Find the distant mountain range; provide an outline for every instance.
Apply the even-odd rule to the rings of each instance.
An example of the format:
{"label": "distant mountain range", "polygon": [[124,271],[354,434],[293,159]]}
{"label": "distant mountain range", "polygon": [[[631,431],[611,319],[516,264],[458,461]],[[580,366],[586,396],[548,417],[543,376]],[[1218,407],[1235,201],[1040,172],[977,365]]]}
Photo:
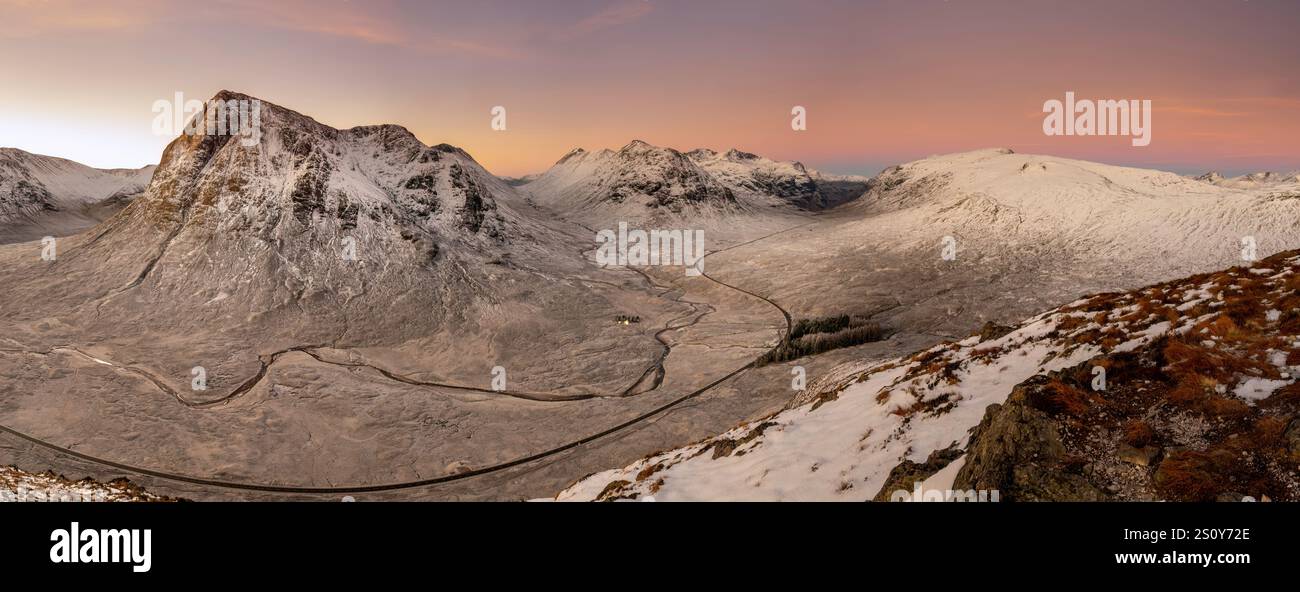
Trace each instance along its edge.
{"label": "distant mountain range", "polygon": [[1217,172],[1210,172],[1194,177],[1196,180],[1224,187],[1247,189],[1300,183],[1300,170],[1288,173],[1279,173],[1264,171],[1228,178],[1224,177]]}

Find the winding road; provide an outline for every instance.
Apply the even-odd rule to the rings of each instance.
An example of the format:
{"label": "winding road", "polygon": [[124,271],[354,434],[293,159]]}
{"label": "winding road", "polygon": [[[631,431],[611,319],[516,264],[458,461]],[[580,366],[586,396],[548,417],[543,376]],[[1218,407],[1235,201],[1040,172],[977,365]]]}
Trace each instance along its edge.
{"label": "winding road", "polygon": [[[227,481],[203,478],[146,468],[102,458],[73,450],[1,425],[0,431],[45,449],[84,461],[128,472],[181,483],[235,490],[282,493],[331,495],[381,492],[411,489],[464,480],[524,465],[554,456],[637,425],[691,400],[755,366],[756,359],[701,387],[618,424],[576,440],[520,458],[479,468],[438,477],[396,483],[361,486],[303,487]],[[389,379],[407,384],[480,392],[544,401],[576,400],[595,398],[599,395],[579,395],[559,396],[513,393],[463,386],[415,380],[369,364],[333,361],[322,358],[318,351],[325,346],[297,346],[259,357],[262,367],[257,374],[220,399],[203,402],[188,401],[148,371],[129,366],[121,366],[96,357],[69,346],[59,346],[45,352],[25,352],[45,355],[53,351],[66,350],[98,363],[116,367],[142,376],[189,407],[204,408],[225,404],[250,390],[263,379],[272,363],[282,355],[292,352],[301,352],[323,363],[353,367],[363,366],[374,370]],[[623,393],[629,394],[653,371],[656,375],[652,389],[658,387],[663,378],[663,359],[667,357],[668,343],[661,337],[667,332],[693,325],[708,312],[699,315],[688,325],[672,326],[680,317],[671,320],[655,336],[665,347],[665,353],[657,363]],[[718,285],[762,301],[779,311],[785,320],[785,337],[789,336],[793,325],[790,313],[769,298],[722,281],[702,272],[701,276]],[[812,222],[792,227],[706,254],[705,258],[806,226]],[[654,282],[649,275],[639,269],[627,268],[642,275],[653,287],[667,288]]]}

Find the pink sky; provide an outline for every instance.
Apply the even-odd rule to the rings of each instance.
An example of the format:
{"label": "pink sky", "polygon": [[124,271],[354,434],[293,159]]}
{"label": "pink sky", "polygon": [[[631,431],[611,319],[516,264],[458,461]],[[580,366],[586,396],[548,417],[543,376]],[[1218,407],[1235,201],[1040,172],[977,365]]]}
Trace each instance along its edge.
{"label": "pink sky", "polygon": [[[529,2],[310,1],[0,0],[0,144],[104,166],[138,166],[156,161],[170,138],[153,136],[151,104],[179,92],[201,100],[222,89],[237,90],[305,113],[336,127],[381,123],[403,124],[428,144],[445,142],[464,147],[492,172],[511,176],[541,171],[573,147],[621,147],[633,138],[682,149],[731,147],[838,172],[874,173],[881,167],[936,154],[991,146],[1186,172],[1300,169],[1299,3],[1285,0],[1073,1],[1038,0],[732,1],[609,0]],[[1151,145],[1133,148],[1128,138],[1047,137],[1041,131],[1043,101],[1062,98],[1067,90],[1083,98],[1152,99],[1154,107]],[[791,131],[789,110],[796,104],[808,108],[808,131]],[[489,111],[495,104],[507,107],[508,131],[492,132]]]}

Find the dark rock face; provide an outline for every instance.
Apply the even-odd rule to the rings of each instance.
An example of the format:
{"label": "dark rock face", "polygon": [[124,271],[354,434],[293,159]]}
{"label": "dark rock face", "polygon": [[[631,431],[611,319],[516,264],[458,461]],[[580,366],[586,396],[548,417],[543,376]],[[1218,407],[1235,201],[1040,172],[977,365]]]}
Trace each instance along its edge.
{"label": "dark rock face", "polygon": [[1005,336],[1016,329],[1013,327],[1002,325],[989,321],[982,326],[978,334],[981,342],[995,340]]}
{"label": "dark rock face", "polygon": [[714,202],[721,203],[734,203],[736,199],[732,191],[717,181],[688,158],[676,150],[656,148],[640,142],[634,142],[616,153],[617,163],[608,192],[608,199],[616,204],[638,196],[650,197],[647,206],[679,211],[684,205]]}
{"label": "dark rock face", "polygon": [[1073,470],[1055,422],[1045,413],[1028,405],[1030,396],[1035,390],[1046,386],[1048,377],[1036,376],[1017,387],[1004,404],[989,406],[971,441],[965,463],[954,481],[954,489],[997,490],[1004,501],[1097,501],[1107,499],[1107,495]]}
{"label": "dark rock face", "polygon": [[352,230],[356,228],[359,213],[359,209],[355,203],[351,202],[346,194],[340,192],[336,197],[336,209],[334,215],[340,221],[340,225],[343,230]]}
{"label": "dark rock face", "polygon": [[495,204],[485,197],[485,190],[457,164],[453,164],[450,169],[450,175],[453,187],[463,194],[463,206],[459,212],[462,227],[477,234],[483,227],[485,218],[495,208]]}
{"label": "dark rock face", "polygon": [[22,210],[32,208],[48,211],[58,211],[57,207],[53,202],[53,198],[49,191],[37,183],[21,180],[16,183],[8,196],[0,196],[0,203],[4,204],[6,210]]}
{"label": "dark rock face", "polygon": [[325,201],[325,193],[331,170],[329,164],[319,152],[312,152],[303,164],[300,175],[295,183],[291,196],[293,216],[302,224],[309,224],[314,213],[324,211]]}
{"label": "dark rock face", "polygon": [[427,218],[436,214],[440,208],[440,204],[436,188],[437,180],[433,174],[425,174],[409,178],[402,186],[398,193],[399,203],[406,206],[413,215],[422,218]]}
{"label": "dark rock face", "polygon": [[751,189],[785,199],[805,209],[815,209],[824,207],[825,203],[820,192],[818,184],[809,176],[789,176],[768,174],[757,170],[748,184]]}

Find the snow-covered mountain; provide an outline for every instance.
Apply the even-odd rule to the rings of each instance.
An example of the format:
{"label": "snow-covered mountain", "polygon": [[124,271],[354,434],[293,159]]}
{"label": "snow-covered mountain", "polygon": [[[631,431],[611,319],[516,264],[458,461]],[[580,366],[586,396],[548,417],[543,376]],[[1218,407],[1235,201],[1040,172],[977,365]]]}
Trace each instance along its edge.
{"label": "snow-covered mountain", "polygon": [[836,369],[795,398],[787,409],[706,440],[587,477],[557,495],[560,500],[634,499],[652,495],[656,500],[900,500],[921,491],[999,492],[1000,500],[1125,499],[1300,499],[1300,471],[1294,461],[1300,448],[1300,316],[1300,252],[1291,251],[1260,262],[1126,292],[1099,294],[1035,316],[1014,327],[989,326],[978,334],[900,358],[852,363]]}
{"label": "snow-covered mountain", "polygon": [[[887,170],[874,179],[868,194],[857,204],[872,214],[893,214],[885,219],[941,230],[957,239],[959,245],[991,254],[1010,249],[1050,250],[1096,261],[1144,262],[1152,265],[1187,264],[1172,271],[1181,275],[1206,270],[1205,265],[1223,266],[1239,259],[1243,239],[1250,238],[1260,256],[1298,246],[1293,243],[1300,235],[1300,184],[1281,184],[1250,190],[1216,187],[1162,171],[1114,166],[1055,157],[1017,154],[1009,150],[985,150],[925,159]],[[1203,246],[1212,246],[1222,255],[1218,261],[1205,261]]]}
{"label": "snow-covered mountain", "polygon": [[1277,173],[1269,171],[1263,171],[1229,178],[1225,178],[1217,172],[1210,172],[1195,177],[1196,180],[1223,187],[1242,189],[1254,189],[1264,187],[1286,185],[1300,185],[1300,170],[1288,173]]}
{"label": "snow-covered mountain", "polygon": [[683,153],[673,149],[656,147],[636,139],[617,151],[607,149],[596,152],[588,152],[579,148],[568,153],[537,179],[522,187],[540,203],[562,212],[603,213],[625,218],[638,218],[662,214],[688,216],[739,211],[746,206],[737,201],[735,194]]}
{"label": "snow-covered mountain", "polygon": [[737,194],[761,204],[765,200],[772,206],[793,205],[803,209],[814,210],[832,207],[857,198],[865,191],[869,178],[849,175],[830,175],[809,169],[801,163],[790,161],[775,161],[753,154],[733,149],[721,154],[710,149],[697,149],[687,153],[688,157]]}
{"label": "snow-covered mountain", "polygon": [[0,243],[28,240],[49,234],[62,236],[87,228],[122,208],[132,199],[142,193],[156,168],[152,165],[137,169],[96,169],[62,158],[38,155],[12,148],[0,148]]}
{"label": "snow-covered mountain", "polygon": [[866,178],[824,175],[795,162],[778,162],[733,149],[721,154],[709,149],[698,149],[685,153],[635,140],[617,151],[607,149],[592,153],[578,147],[563,157],[546,172],[521,186],[538,202],[561,212],[608,218],[633,219],[680,216],[695,219],[716,219],[746,213],[760,213],[772,207],[795,209],[819,209],[836,205],[857,197],[866,189]]}
{"label": "snow-covered mountain", "polygon": [[[78,256],[83,259],[137,260],[141,265],[112,265],[113,272],[129,274],[108,281],[136,284],[147,281],[151,289],[175,293],[179,299],[223,297],[268,308],[327,294],[362,294],[375,285],[409,286],[418,279],[413,270],[432,273],[446,257],[490,260],[513,237],[526,239],[538,228],[501,202],[503,197],[519,199],[510,187],[485,171],[466,152],[449,145],[426,146],[407,130],[393,124],[337,130],[284,107],[262,102],[260,143],[250,148],[233,135],[182,136],[169,145],[144,195],[98,228]],[[257,100],[244,95],[222,91],[214,100]],[[375,268],[368,274],[352,273],[355,266]]]}

